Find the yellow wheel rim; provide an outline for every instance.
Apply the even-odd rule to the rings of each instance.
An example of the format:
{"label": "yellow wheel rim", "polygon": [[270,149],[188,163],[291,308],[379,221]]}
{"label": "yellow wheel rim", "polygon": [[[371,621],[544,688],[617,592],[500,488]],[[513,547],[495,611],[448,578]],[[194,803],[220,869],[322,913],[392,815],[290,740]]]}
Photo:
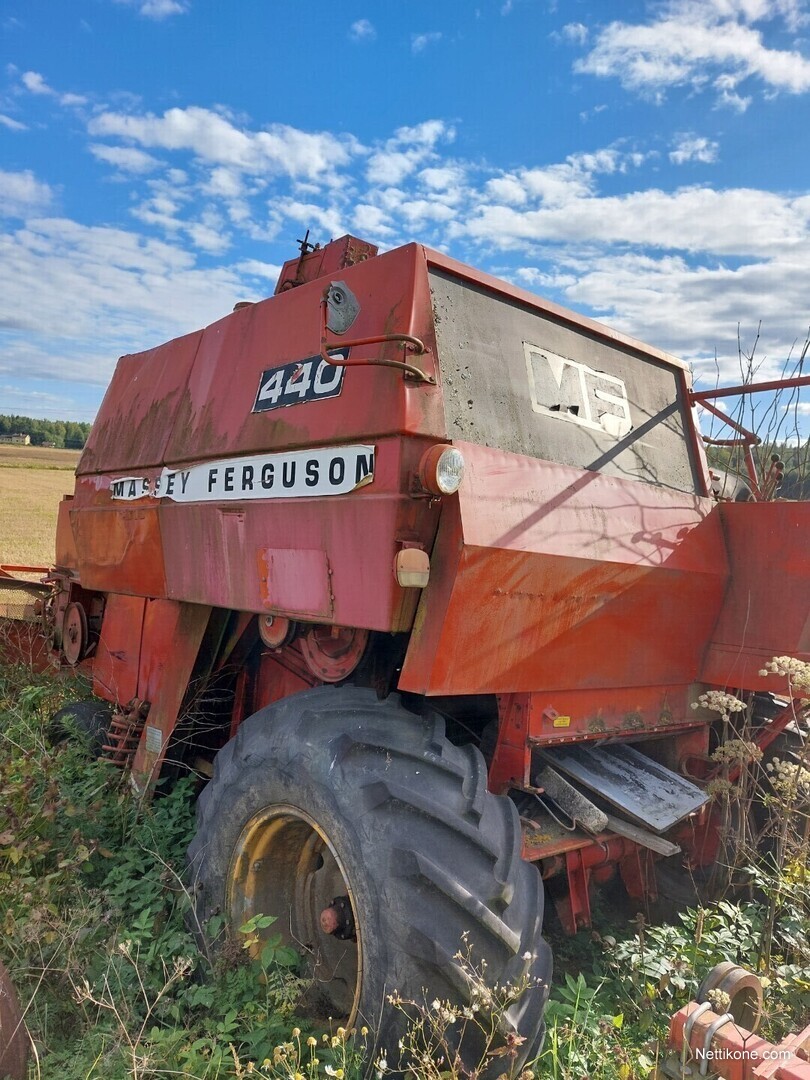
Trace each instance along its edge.
{"label": "yellow wheel rim", "polygon": [[[307,812],[288,804],[277,804],[254,815],[243,828],[230,863],[226,896],[228,916],[234,930],[256,915],[275,915],[276,921],[265,934],[280,934],[285,942],[306,957],[313,980],[313,993],[307,996],[307,1009],[350,1028],[356,1023],[362,979],[362,944],[355,899],[340,856],[325,830]],[[354,925],[354,938],[344,938],[325,932],[321,924],[321,915],[338,898],[348,899]],[[252,949],[255,955],[261,950],[261,942]]]}

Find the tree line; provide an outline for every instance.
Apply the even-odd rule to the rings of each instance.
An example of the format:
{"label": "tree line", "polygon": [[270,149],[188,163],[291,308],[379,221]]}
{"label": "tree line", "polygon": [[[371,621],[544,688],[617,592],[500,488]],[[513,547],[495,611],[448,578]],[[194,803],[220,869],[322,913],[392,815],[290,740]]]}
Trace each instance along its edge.
{"label": "tree line", "polygon": [[51,443],[58,448],[75,449],[83,449],[91,427],[89,423],[70,421],[39,419],[12,414],[8,415],[0,414],[0,436],[17,434],[30,435],[31,445],[40,446]]}
{"label": "tree line", "polygon": [[[761,480],[766,480],[776,457],[781,463],[782,479],[775,492],[776,497],[784,499],[810,500],[810,439],[796,445],[782,440],[770,441],[766,438],[754,451]],[[739,447],[727,447],[709,446],[706,451],[710,467],[723,470],[744,479],[746,472],[742,451]]]}

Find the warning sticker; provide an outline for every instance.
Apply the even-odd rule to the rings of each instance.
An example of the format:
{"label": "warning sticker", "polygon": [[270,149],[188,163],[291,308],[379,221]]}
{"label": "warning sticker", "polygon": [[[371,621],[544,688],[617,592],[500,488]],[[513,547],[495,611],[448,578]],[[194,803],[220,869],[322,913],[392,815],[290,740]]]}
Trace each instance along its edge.
{"label": "warning sticker", "polygon": [[165,498],[177,502],[189,502],[311,497],[345,494],[374,481],[375,446],[355,445],[259,455],[213,461],[183,469],[172,470],[165,468],[156,479],[129,476],[110,479],[110,488],[112,500],[133,501],[145,498]]}

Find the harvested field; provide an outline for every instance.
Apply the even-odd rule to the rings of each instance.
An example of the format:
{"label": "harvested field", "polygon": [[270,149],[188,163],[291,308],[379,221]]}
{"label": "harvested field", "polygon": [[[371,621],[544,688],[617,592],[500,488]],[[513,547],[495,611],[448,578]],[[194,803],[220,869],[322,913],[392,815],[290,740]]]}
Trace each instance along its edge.
{"label": "harvested field", "polygon": [[59,470],[74,471],[80,455],[80,451],[29,446],[9,445],[0,445],[0,468]]}
{"label": "harvested field", "polygon": [[[73,491],[73,478],[70,472],[60,468],[26,468],[19,466],[7,467],[4,462],[0,466],[0,563],[33,564],[50,565],[53,560],[58,505],[63,495]],[[48,451],[52,454],[65,452]]]}
{"label": "harvested field", "polygon": [[[20,446],[0,446],[0,564],[49,565],[53,563],[58,506],[63,495],[73,491],[73,472],[79,452]],[[16,618],[31,618],[34,612],[32,595],[23,592],[4,590],[0,594],[0,615]],[[37,580],[39,575],[27,575],[32,580]]]}

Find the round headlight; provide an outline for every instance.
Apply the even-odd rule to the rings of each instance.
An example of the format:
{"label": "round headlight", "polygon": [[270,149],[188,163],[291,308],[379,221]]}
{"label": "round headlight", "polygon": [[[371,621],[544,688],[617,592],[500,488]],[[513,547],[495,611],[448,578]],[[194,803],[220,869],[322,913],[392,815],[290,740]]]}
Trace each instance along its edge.
{"label": "round headlight", "polygon": [[438,445],[429,449],[423,456],[419,469],[419,479],[423,488],[434,495],[452,494],[457,491],[463,479],[465,463],[462,453],[455,447]]}

